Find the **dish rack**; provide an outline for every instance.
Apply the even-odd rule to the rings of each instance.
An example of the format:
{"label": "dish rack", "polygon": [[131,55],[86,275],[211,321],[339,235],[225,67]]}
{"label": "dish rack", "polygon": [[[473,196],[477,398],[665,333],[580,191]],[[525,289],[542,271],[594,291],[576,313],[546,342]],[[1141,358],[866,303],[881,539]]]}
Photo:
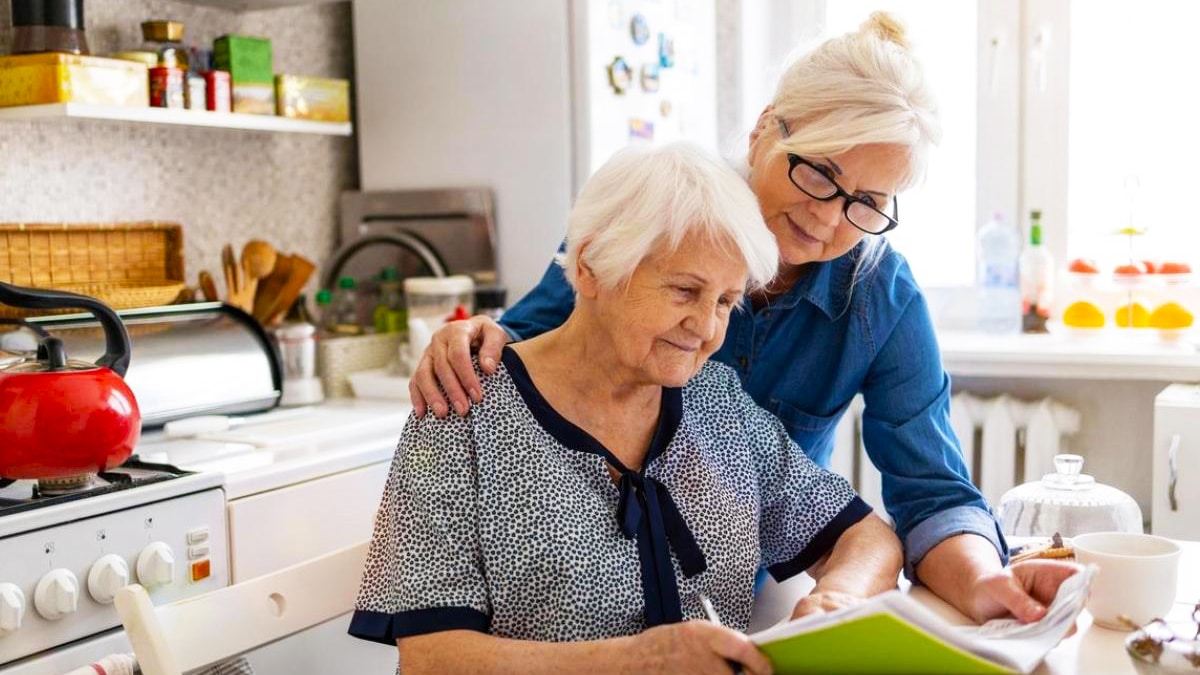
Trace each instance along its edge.
{"label": "dish rack", "polygon": [[[0,223],[0,280],[21,286],[68,291],[93,297],[117,310],[173,304],[185,290],[182,226],[167,222],[132,222],[107,224],[25,223]],[[0,305],[0,317],[19,318],[33,314],[68,313],[75,310],[26,310]]]}

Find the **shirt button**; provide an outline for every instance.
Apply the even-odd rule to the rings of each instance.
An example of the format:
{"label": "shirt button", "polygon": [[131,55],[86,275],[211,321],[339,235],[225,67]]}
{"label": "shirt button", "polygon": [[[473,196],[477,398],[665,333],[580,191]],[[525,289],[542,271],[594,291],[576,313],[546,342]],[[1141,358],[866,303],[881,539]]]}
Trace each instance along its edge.
{"label": "shirt button", "polygon": [[771,310],[765,310],[763,313],[763,317],[765,318],[769,318],[773,315],[772,314]]}
{"label": "shirt button", "polygon": [[745,356],[739,357],[739,364],[742,369],[746,370],[748,366],[748,360]]}

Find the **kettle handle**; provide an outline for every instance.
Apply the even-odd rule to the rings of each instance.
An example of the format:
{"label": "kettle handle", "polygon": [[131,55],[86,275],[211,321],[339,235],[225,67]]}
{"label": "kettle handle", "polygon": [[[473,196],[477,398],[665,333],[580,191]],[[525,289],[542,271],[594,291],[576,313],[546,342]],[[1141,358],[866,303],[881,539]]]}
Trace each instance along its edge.
{"label": "kettle handle", "polygon": [[123,377],[129,365],[131,352],[130,340],[124,324],[115,312],[105,304],[94,298],[69,292],[44,289],[29,289],[0,281],[0,303],[20,308],[35,309],[85,309],[95,316],[103,328],[105,335],[105,353],[96,361],[96,365],[109,368],[118,375]]}

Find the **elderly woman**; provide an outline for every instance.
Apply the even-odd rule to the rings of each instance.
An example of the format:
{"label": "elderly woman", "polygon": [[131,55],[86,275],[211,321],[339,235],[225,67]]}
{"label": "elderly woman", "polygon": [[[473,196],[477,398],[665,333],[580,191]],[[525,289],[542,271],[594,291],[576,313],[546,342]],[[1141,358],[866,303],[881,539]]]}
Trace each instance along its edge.
{"label": "elderly woman", "polygon": [[901,551],[895,535],[841,478],[818,467],[792,441],[781,423],[752,402],[730,367],[709,362],[745,292],[765,285],[776,272],[778,251],[750,190],[736,172],[692,146],[678,144],[655,150],[626,150],[609,161],[585,185],[569,220],[566,250],[558,261],[577,297],[571,315],[556,329],[504,349],[495,374],[479,376],[486,396],[464,417],[411,416],[401,439],[377,519],[351,634],[399,646],[403,672],[505,673],[642,672],[730,673],[728,659],[756,674],[771,668],[744,635],[705,621],[700,598],[707,596],[731,629],[748,627],[756,569],[765,565],[778,580],[806,571],[817,579],[817,592],[861,598],[888,589],[900,571]]}
{"label": "elderly woman", "polygon": [[[1024,622],[1040,619],[1059,585],[1077,568],[1038,560],[1005,567],[1007,547],[987,504],[971,481],[949,418],[950,388],[926,302],[905,259],[881,235],[901,225],[898,204],[902,192],[919,181],[940,132],[935,98],[906,42],[903,28],[887,14],[876,13],[857,31],[825,41],[790,65],[781,77],[775,96],[750,133],[746,173],[763,215],[780,248],[779,275],[763,291],[750,294],[743,311],[733,314],[726,340],[712,358],[734,368],[749,396],[781,419],[790,437],[820,465],[829,464],[836,424],[858,394],[866,401],[861,431],[866,452],[882,474],[882,497],[905,547],[906,573],[979,622],[1009,613]],[[491,372],[504,343],[532,337],[563,323],[575,299],[560,271],[552,266],[539,285],[503,316],[503,328],[483,316],[449,324],[436,334],[410,386],[415,411],[446,415],[451,405],[460,414],[482,397],[469,353],[477,345],[484,372]],[[839,595],[809,599],[827,609],[840,605]]]}

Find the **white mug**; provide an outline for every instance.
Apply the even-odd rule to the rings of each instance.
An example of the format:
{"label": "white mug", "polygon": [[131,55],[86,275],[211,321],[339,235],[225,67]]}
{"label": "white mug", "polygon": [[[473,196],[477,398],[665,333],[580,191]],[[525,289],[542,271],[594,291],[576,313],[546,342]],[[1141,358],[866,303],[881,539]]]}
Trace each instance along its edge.
{"label": "white mug", "polygon": [[1100,569],[1092,586],[1087,606],[1095,624],[1107,628],[1127,630],[1133,629],[1118,619],[1122,615],[1140,626],[1169,612],[1176,599],[1180,546],[1168,539],[1152,535],[1122,532],[1098,532],[1075,536],[1072,541],[1077,563],[1096,564]]}

